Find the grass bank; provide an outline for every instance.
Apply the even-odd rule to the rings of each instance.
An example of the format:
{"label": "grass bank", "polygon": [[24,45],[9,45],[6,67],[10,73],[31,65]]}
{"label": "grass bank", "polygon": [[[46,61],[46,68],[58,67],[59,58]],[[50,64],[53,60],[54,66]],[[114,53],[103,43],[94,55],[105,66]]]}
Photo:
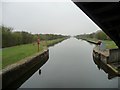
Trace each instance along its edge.
{"label": "grass bank", "polygon": [[[105,44],[107,49],[111,49],[118,48],[118,46],[113,42],[115,41],[109,40],[102,40]],[[91,38],[84,38],[86,39],[93,42],[97,42],[98,40],[99,39]]]}
{"label": "grass bank", "polygon": [[118,48],[118,46],[113,42],[115,41],[106,40],[102,41],[104,42],[107,48],[107,49],[111,49]]}
{"label": "grass bank", "polygon": [[[36,54],[34,53],[38,53],[38,52],[37,48],[38,50],[36,42],[35,44],[31,43],[33,44],[28,44],[15,46],[6,48],[3,48],[2,53],[2,68],[5,68],[7,66],[17,62],[27,57]],[[53,45],[59,42],[64,40],[64,38],[59,39],[45,41],[41,41],[40,43],[40,47],[39,50],[40,48],[39,52],[41,52],[46,48],[49,46]]]}

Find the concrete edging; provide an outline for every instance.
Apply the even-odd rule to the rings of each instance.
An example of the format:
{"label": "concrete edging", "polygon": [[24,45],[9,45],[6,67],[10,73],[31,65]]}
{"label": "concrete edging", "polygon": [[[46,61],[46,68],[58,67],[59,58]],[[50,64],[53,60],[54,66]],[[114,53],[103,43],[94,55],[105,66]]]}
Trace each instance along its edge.
{"label": "concrete edging", "polygon": [[10,84],[11,83],[18,79],[28,71],[36,65],[40,63],[42,62],[40,61],[47,60],[49,57],[49,51],[50,50],[46,49],[42,52],[40,52],[32,56],[26,58],[17,63],[11,65],[4,69],[3,70],[1,76],[2,74],[2,87],[4,88]]}
{"label": "concrete edging", "polygon": [[[114,52],[112,52],[112,49],[109,50],[105,52],[109,53],[106,55],[106,53],[102,51],[102,52],[99,50],[96,49],[96,47],[93,49],[93,55],[98,60],[104,63],[109,69],[111,69],[113,72],[116,73],[116,75],[120,76],[119,70],[116,69],[116,66],[113,65],[115,63],[118,63],[119,62],[119,58],[115,58],[116,57],[116,53],[120,53],[120,50],[119,49],[116,49]],[[111,54],[112,53],[112,55]],[[114,59],[113,59],[114,58]]]}

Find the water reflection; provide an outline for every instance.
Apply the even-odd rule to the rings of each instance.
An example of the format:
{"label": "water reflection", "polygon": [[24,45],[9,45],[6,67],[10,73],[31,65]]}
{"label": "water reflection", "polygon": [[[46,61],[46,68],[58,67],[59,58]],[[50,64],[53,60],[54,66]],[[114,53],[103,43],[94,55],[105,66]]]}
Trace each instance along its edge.
{"label": "water reflection", "polygon": [[39,75],[41,75],[41,69],[40,68],[47,62],[49,58],[49,54],[47,54],[47,56],[42,60],[40,61],[42,62],[40,62],[30,70],[27,72],[21,77],[16,81],[15,81],[10,85],[9,86],[4,88],[6,90],[9,88],[15,89],[16,90],[18,88],[27,80],[39,69]]}
{"label": "water reflection", "polygon": [[41,69],[39,69],[39,75],[41,75]]}
{"label": "water reflection", "polygon": [[94,62],[97,66],[100,71],[100,69],[104,70],[105,73],[108,74],[108,78],[109,80],[114,78],[118,76],[113,72],[110,70],[109,69],[106,65],[97,58],[94,57],[94,54],[93,56],[93,60]]}

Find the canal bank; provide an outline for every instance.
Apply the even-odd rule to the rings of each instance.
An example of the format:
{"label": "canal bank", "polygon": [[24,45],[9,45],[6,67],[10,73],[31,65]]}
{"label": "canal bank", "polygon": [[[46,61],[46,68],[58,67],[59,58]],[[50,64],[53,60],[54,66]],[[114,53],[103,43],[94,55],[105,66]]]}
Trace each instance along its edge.
{"label": "canal bank", "polygon": [[[95,59],[96,57],[96,59],[101,61],[104,65],[106,65],[107,68],[110,68],[108,69],[116,74],[114,75],[120,76],[120,49],[116,48],[117,49],[110,49],[100,50],[100,47],[99,46],[95,46],[93,49],[93,55]],[[97,42],[95,41],[90,40],[86,39],[81,39],[84,40],[90,43],[98,45],[97,44]]]}
{"label": "canal bank", "polygon": [[93,60],[99,70],[103,70],[108,76],[108,79],[112,79],[118,76],[109,68],[102,62],[97,58],[96,57],[95,58],[93,54]]}
{"label": "canal bank", "polygon": [[83,38],[79,38],[81,39],[93,44],[96,44],[97,46],[97,42],[95,41],[90,40]]}
{"label": "canal bank", "polygon": [[26,73],[27,73],[27,71],[31,70],[33,68],[38,64],[39,64],[44,61],[48,60],[49,56],[49,50],[48,49],[44,49],[43,51],[36,54],[32,56],[30,56],[26,58],[25,58],[22,60],[14,64],[10,65],[4,69],[3,69],[1,74],[2,76],[2,88],[4,89],[5,88],[18,79]]}
{"label": "canal bank", "polygon": [[114,75],[120,76],[120,49],[113,49],[102,51],[100,51],[98,47],[95,47],[93,50],[93,55],[94,57],[105,65],[106,65],[107,68],[110,68],[108,69],[116,74]]}
{"label": "canal bank", "polygon": [[[48,60],[49,56],[49,49],[45,47],[44,50],[41,51],[35,54],[25,58],[21,60],[16,63],[10,65],[3,69],[2,70],[1,74],[0,75],[1,77],[2,75],[2,86],[3,90],[5,88],[18,88],[21,84],[22,82],[23,84],[25,79],[26,81],[25,76],[27,79],[31,76],[30,75],[34,74],[35,71],[37,70]],[[54,45],[59,43],[68,38],[60,38],[62,39],[53,40],[49,41],[46,43],[47,47],[54,46]],[[23,76],[23,80],[20,80],[20,78],[22,78]],[[26,73],[31,73],[29,76],[29,74]]]}
{"label": "canal bank", "polygon": [[[2,65],[2,68],[0,69],[3,69],[10,65],[14,63],[16,63],[21,60],[32,55],[33,55],[38,52],[38,47],[37,43],[32,43],[28,44],[24,44],[11,47],[3,48],[2,51],[2,63],[1,61]],[[62,41],[67,38],[61,38],[57,39],[44,41],[41,41],[39,47],[39,51],[45,50],[43,49],[46,48],[47,48],[49,44],[50,45],[57,44],[57,43]]]}

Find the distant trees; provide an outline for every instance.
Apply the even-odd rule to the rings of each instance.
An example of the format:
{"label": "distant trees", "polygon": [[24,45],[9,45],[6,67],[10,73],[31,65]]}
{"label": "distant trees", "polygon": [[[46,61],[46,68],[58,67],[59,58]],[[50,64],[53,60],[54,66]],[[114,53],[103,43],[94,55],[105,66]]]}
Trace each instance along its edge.
{"label": "distant trees", "polygon": [[102,31],[100,30],[94,33],[86,34],[85,34],[74,36],[79,39],[80,38],[93,38],[101,40],[112,40],[108,37],[110,36],[108,36]]}
{"label": "distant trees", "polygon": [[41,40],[51,40],[60,38],[67,37],[67,36],[60,35],[50,34],[39,34]]}
{"label": "distant trees", "polygon": [[[2,26],[0,26],[1,29],[0,30],[2,30],[2,47],[5,48],[3,47],[8,47],[22,44],[26,44],[34,42],[36,42],[37,38],[38,38],[38,34],[33,34],[23,31],[20,32],[20,31],[13,32],[13,28]],[[69,36],[66,36],[61,35],[47,34],[39,34],[40,41],[41,40],[51,40],[61,38],[65,38]]]}
{"label": "distant trees", "polygon": [[110,40],[109,36],[107,35],[102,31],[98,31],[98,33],[97,31],[94,37],[98,39],[105,40]]}
{"label": "distant trees", "polygon": [[[7,47],[8,46],[12,46],[14,44],[10,41],[13,40],[12,32],[12,28],[9,28],[2,26],[2,46]],[[4,38],[4,39],[3,40],[3,38]]]}
{"label": "distant trees", "polygon": [[23,32],[12,32],[13,29],[11,28],[2,26],[2,47],[6,47],[13,46],[17,45],[30,43],[34,41],[33,36],[33,35],[27,32],[21,31]]}

